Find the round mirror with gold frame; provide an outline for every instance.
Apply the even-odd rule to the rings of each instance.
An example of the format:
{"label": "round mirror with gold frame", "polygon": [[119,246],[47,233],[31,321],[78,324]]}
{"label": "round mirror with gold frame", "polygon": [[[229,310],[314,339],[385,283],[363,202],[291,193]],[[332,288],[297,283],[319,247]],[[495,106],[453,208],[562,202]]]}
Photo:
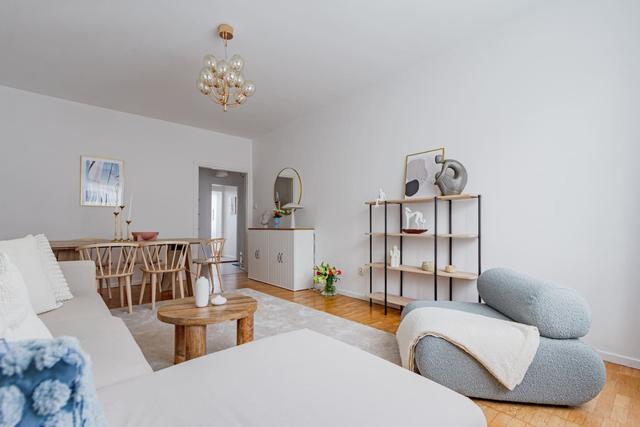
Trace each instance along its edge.
{"label": "round mirror with gold frame", "polygon": [[[296,169],[289,167],[284,167],[277,175],[274,184],[274,203],[277,208],[281,208],[286,205],[291,203],[300,205],[302,199],[303,187],[301,176]],[[291,214],[290,210],[285,210],[286,215]]]}

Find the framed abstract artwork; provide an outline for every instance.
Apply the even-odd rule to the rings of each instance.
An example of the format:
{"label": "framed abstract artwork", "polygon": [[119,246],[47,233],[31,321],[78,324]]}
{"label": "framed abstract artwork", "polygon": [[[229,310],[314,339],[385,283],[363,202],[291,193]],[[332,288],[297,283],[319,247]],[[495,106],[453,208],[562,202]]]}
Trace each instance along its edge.
{"label": "framed abstract artwork", "polygon": [[405,159],[404,190],[404,198],[412,198],[432,196],[439,194],[435,185],[435,175],[442,167],[435,162],[435,156],[440,155],[445,156],[445,147],[434,149],[407,155]]}
{"label": "framed abstract artwork", "polygon": [[124,165],[122,160],[110,159],[86,156],[81,156],[81,206],[115,207],[122,200],[124,189]]}

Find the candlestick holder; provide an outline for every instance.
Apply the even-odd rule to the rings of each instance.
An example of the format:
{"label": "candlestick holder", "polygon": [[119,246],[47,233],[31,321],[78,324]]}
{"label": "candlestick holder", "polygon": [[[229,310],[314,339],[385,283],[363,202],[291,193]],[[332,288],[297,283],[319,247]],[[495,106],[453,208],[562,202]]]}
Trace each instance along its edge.
{"label": "candlestick holder", "polygon": [[122,204],[118,207],[120,208],[120,212],[122,215],[120,219],[120,228],[119,239],[120,240],[117,240],[122,242],[126,240],[124,233],[125,210],[126,206],[125,204]]}
{"label": "candlestick holder", "polygon": [[127,237],[126,241],[133,241],[133,239],[130,233],[130,226],[132,222],[132,220],[131,219],[127,219],[126,222],[127,226],[126,229]]}
{"label": "candlestick holder", "polygon": [[119,212],[115,211],[113,212],[114,218],[114,232],[113,241],[116,242],[118,241],[118,232],[119,226],[118,228],[119,223],[118,220]]}

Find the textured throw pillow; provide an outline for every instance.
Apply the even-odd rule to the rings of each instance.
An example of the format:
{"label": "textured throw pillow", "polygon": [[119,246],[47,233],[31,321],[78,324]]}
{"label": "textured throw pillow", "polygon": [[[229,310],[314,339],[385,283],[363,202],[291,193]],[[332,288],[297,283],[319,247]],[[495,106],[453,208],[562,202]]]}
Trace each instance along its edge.
{"label": "textured throw pillow", "polygon": [[51,334],[42,321],[37,316],[33,310],[30,302],[25,284],[21,274],[17,268],[6,254],[0,252],[0,337],[10,341],[43,338],[52,338]]}
{"label": "textured throw pillow", "polygon": [[30,304],[25,284],[21,274],[5,253],[0,252],[0,318],[2,321],[2,326],[6,328],[13,328],[23,322],[29,312],[33,310]]}
{"label": "textured throw pillow", "polygon": [[107,426],[107,422],[98,399],[93,380],[88,356],[81,350],[77,340],[69,336],[46,340],[34,340],[9,343],[0,352],[0,425],[10,427],[19,426],[70,427],[74,426],[93,427]]}
{"label": "textured throw pillow", "polygon": [[50,281],[44,271],[37,246],[36,239],[30,235],[20,239],[0,241],[0,252],[6,253],[19,270],[25,282],[31,304],[37,314],[52,310],[62,305],[56,301]]}
{"label": "textured throw pillow", "polygon": [[72,299],[73,297],[70,291],[69,286],[60,268],[56,258],[52,250],[48,239],[43,233],[35,236],[36,241],[45,273],[46,273],[51,284],[55,298],[58,303]]}

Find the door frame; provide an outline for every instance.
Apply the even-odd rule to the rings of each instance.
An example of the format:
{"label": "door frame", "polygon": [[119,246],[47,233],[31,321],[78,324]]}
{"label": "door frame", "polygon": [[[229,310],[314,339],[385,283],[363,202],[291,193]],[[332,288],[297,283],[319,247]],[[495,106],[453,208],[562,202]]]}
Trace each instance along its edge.
{"label": "door frame", "polygon": [[[248,170],[242,169],[201,161],[195,161],[193,171],[193,203],[192,210],[193,214],[192,219],[192,238],[198,238],[199,198],[199,168],[206,168],[216,170],[222,170],[226,171],[246,174],[245,190],[246,194],[246,199],[244,204],[245,208],[245,223],[248,228],[252,222],[252,214],[250,206],[252,206],[253,196],[253,192],[252,173],[250,169]],[[246,249],[247,243],[245,240],[244,246]]]}

